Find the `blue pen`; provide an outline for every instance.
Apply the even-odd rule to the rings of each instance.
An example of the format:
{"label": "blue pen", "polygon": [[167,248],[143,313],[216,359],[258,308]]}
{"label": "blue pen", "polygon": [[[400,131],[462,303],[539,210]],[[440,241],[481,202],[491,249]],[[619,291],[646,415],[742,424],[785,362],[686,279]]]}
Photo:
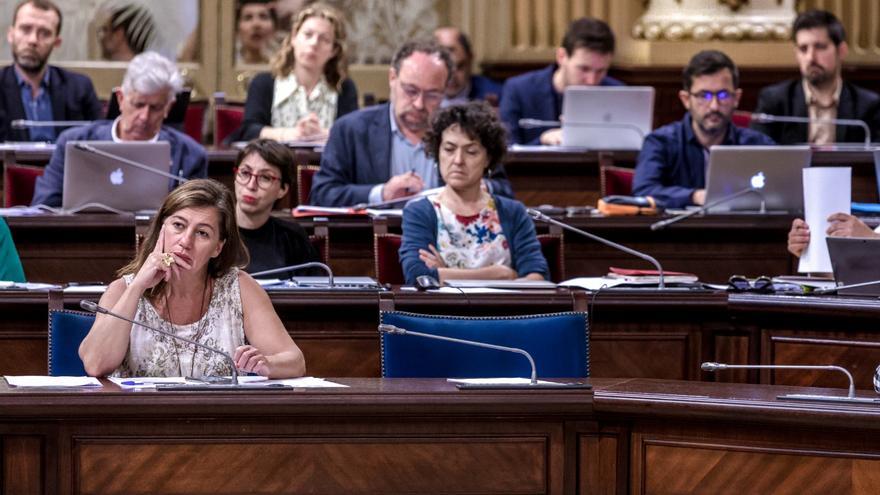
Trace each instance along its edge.
{"label": "blue pen", "polygon": [[130,386],[145,385],[149,385],[152,384],[147,382],[129,381],[124,381],[120,383],[122,384],[120,385]]}

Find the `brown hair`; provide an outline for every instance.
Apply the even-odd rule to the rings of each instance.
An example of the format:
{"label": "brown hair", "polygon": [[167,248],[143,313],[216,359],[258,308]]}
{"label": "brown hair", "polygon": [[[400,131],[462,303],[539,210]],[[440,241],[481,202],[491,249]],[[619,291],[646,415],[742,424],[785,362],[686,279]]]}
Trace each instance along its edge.
{"label": "brown hair", "polygon": [[291,42],[307,19],[313,17],[319,17],[325,19],[333,26],[334,34],[334,40],[333,47],[336,54],[326,62],[324,69],[324,75],[329,85],[339,90],[347,74],[346,41],[347,36],[342,15],[338,10],[328,5],[320,3],[315,3],[303,9],[299,14],[290,31],[285,37],[279,50],[272,58],[271,63],[273,77],[287,77],[293,69],[295,64],[295,53]]}
{"label": "brown hair", "polygon": [[19,11],[24,5],[29,4],[35,8],[41,10],[51,10],[55,12],[58,18],[58,23],[56,29],[55,36],[60,35],[62,24],[62,14],[60,9],[56,4],[49,0],[24,0],[17,5],[14,12],[13,21],[13,26],[17,20],[17,15]]}
{"label": "brown hair", "polygon": [[[118,276],[137,273],[153,250],[158,240],[160,230],[166,219],[173,214],[185,208],[198,208],[211,207],[216,208],[220,216],[219,228],[220,239],[226,241],[219,255],[208,262],[208,273],[210,277],[217,278],[234,266],[243,267],[249,263],[249,256],[240,236],[236,222],[234,197],[231,191],[221,183],[212,179],[194,179],[186,182],[169,193],[150,225],[148,232],[134,259],[118,271]],[[150,298],[155,297],[163,292],[165,281],[161,281],[148,291]]]}
{"label": "brown hair", "polygon": [[426,154],[439,162],[440,150],[443,132],[456,124],[469,138],[477,140],[485,149],[487,153],[488,163],[487,169],[491,171],[500,163],[507,150],[506,129],[498,117],[497,113],[490,105],[483,101],[473,101],[467,103],[449,106],[441,109],[435,114],[423,139]]}

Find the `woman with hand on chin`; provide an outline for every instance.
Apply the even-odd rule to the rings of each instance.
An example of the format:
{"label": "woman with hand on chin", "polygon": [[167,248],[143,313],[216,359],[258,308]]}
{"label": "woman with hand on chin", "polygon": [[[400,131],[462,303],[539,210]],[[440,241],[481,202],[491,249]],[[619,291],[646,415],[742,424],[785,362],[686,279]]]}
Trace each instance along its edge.
{"label": "woman with hand on chin", "polygon": [[492,108],[480,101],[467,104],[448,107],[440,110],[434,118],[424,140],[426,152],[437,160],[441,177],[446,184],[439,193],[411,202],[404,210],[402,225],[403,235],[400,256],[406,283],[413,284],[419,275],[431,275],[441,282],[452,279],[511,279],[546,280],[549,270],[536,236],[534,225],[521,202],[488,193],[481,180],[490,169],[500,163],[506,149],[506,132]]}
{"label": "woman with hand on chin", "polygon": [[[224,351],[232,356],[239,370],[273,378],[301,376],[305,373],[304,357],[283,326],[264,290],[248,275],[238,268],[247,263],[248,254],[239,237],[232,193],[224,186],[212,179],[189,180],[171,192],[159,210],[135,259],[120,270],[121,278],[112,282],[98,304],[117,314]],[[80,345],[79,354],[89,376],[111,375],[124,377],[157,376],[189,376],[195,378],[232,375],[228,361],[222,356],[108,315],[98,314],[89,333]]]}
{"label": "woman with hand on chin", "polygon": [[281,141],[304,140],[326,140],[330,127],[337,118],[357,109],[357,91],[353,82],[347,78],[347,66],[345,46],[346,37],[343,18],[337,9],[316,2],[301,11],[289,35],[285,37],[280,50],[272,59],[272,72],[257,74],[249,85],[242,128],[230,139],[246,141],[259,137]]}

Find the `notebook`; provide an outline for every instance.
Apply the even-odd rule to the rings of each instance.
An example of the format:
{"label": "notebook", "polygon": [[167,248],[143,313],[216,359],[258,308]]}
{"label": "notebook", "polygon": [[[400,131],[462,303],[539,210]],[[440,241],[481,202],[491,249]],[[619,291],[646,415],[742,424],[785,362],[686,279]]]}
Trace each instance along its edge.
{"label": "notebook", "polygon": [[570,86],[565,89],[562,117],[562,142],[563,146],[616,150],[637,150],[641,148],[644,137],[652,131],[654,100],[654,88],[647,86],[628,86],[614,87],[592,86]]}
{"label": "notebook", "polygon": [[99,150],[126,158],[167,174],[170,170],[171,162],[170,144],[166,142],[131,142],[84,141],[66,143],[65,154],[62,209],[75,210],[91,203],[98,203],[117,210],[132,212],[158,209],[169,191],[169,178],[114,159],[77,148],[77,144],[86,143]]}
{"label": "notebook", "polygon": [[810,165],[811,153],[809,146],[713,146],[710,150],[710,154],[706,178],[706,204],[722,199],[750,187],[761,190],[761,195],[749,193],[709,209],[708,213],[726,213],[736,211],[759,211],[762,194],[767,212],[794,214],[803,213],[803,187],[802,170]]}
{"label": "notebook", "polygon": [[[880,280],[880,260],[877,255],[880,251],[880,238],[861,238],[827,237],[826,240],[831,261],[834,278],[838,286],[857,284]],[[837,293],[841,295],[868,296],[880,296],[880,283],[858,287],[838,289]]]}

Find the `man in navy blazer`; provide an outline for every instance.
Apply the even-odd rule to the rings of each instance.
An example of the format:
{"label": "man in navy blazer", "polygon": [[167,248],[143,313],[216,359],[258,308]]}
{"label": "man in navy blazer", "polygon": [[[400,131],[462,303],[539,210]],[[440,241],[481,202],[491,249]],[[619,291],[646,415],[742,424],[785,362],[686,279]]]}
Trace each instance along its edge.
{"label": "man in navy blazer", "polygon": [[[373,204],[403,198],[442,185],[435,161],[426,155],[422,141],[431,117],[440,105],[451,73],[452,63],[448,52],[432,40],[406,42],[394,55],[389,71],[390,103],[373,106],[345,115],[334,123],[321,157],[320,169],[313,178],[310,200],[314,205],[331,206],[351,206],[359,204]],[[486,187],[492,192],[506,196],[513,196],[503,168],[497,167],[495,173],[485,181]]]}
{"label": "man in navy blazer", "polygon": [[52,141],[65,128],[39,127],[13,129],[10,124],[14,120],[95,120],[100,118],[101,108],[91,81],[88,77],[46,64],[51,52],[61,44],[60,32],[62,21],[61,11],[50,1],[25,0],[16,7],[12,26],[8,30],[7,39],[12,51],[13,65],[0,68],[0,86],[2,93],[0,100],[0,141]]}
{"label": "man in navy blazer", "polygon": [[[841,69],[848,50],[845,30],[840,21],[828,11],[812,10],[802,13],[795,19],[792,30],[796,57],[802,77],[781,82],[762,89],[759,95],[755,112],[773,115],[804,117],[815,119],[855,119],[864,121],[870,128],[871,141],[880,141],[880,94],[844,81],[841,76]],[[780,144],[793,144],[802,143],[829,144],[837,142],[864,142],[865,134],[863,128],[856,126],[844,126],[831,124],[763,123],[753,120],[750,127],[768,135]]]}
{"label": "man in navy blazer", "polygon": [[557,127],[522,128],[520,120],[526,118],[559,122],[562,111],[563,94],[566,87],[574,85],[601,86],[620,86],[624,83],[607,76],[615,48],[615,39],[611,28],[603,21],[591,18],[582,18],[572,22],[564,36],[560,47],[556,48],[556,63],[544,69],[530,72],[508,79],[503,88],[500,107],[501,118],[509,130],[510,143],[561,145],[561,129]]}
{"label": "man in navy blazer", "polygon": [[442,106],[464,103],[474,100],[485,100],[492,105],[497,106],[500,100],[502,86],[497,82],[484,76],[472,74],[472,68],[474,56],[469,38],[456,27],[439,27],[434,32],[435,39],[450,52],[453,64],[453,71]]}

